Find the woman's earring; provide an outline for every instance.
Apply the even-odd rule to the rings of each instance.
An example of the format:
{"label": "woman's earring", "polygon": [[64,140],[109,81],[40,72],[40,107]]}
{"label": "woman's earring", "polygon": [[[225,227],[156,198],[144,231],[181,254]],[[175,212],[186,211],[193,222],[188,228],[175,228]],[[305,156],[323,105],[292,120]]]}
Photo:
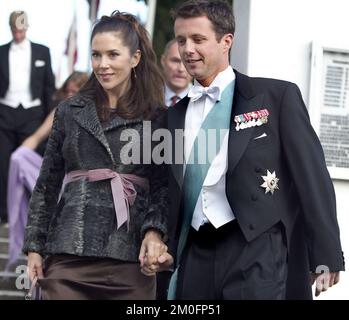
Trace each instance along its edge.
{"label": "woman's earring", "polygon": [[137,78],[136,71],[135,70],[135,66],[133,69],[134,77]]}

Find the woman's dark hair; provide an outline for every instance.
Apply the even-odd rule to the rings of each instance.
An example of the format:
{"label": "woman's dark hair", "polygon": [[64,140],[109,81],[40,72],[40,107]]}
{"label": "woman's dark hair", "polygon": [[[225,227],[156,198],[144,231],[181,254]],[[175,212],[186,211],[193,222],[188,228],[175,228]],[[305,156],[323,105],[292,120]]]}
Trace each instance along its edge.
{"label": "woman's dark hair", "polygon": [[[141,60],[131,73],[131,83],[130,90],[118,99],[116,112],[120,116],[127,119],[142,117],[145,119],[151,119],[156,115],[159,108],[164,108],[164,82],[160,71],[156,61],[156,56],[154,52],[147,32],[143,26],[139,23],[136,17],[131,14],[115,11],[109,16],[103,16],[94,26],[91,36],[91,43],[96,34],[107,32],[117,32],[121,37],[124,45],[128,47],[132,56],[139,49],[141,53]],[[99,117],[103,121],[107,120],[110,114],[107,94],[96,78],[93,72],[89,79],[80,91],[80,93],[87,96],[95,101]]]}

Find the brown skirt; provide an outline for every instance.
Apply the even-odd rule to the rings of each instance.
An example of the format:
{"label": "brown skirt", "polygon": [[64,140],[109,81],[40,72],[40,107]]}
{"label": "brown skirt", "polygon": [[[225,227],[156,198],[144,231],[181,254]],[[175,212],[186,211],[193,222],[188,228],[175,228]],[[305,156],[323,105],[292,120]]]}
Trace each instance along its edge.
{"label": "brown skirt", "polygon": [[140,270],[140,265],[137,263],[131,263],[109,258],[105,258],[83,257],[71,255],[54,255],[45,260],[44,278],[38,281],[41,288],[41,296],[43,300],[129,300],[154,300],[156,291],[156,276],[144,276]]}

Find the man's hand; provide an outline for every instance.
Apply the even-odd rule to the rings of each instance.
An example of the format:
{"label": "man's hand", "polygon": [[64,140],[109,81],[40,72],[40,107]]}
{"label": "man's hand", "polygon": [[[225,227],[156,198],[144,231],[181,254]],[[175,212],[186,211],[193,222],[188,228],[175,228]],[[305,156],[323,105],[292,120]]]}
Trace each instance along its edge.
{"label": "man's hand", "polygon": [[317,297],[321,294],[320,293],[325,291],[330,287],[331,287],[339,282],[340,278],[340,272],[326,272],[318,274],[316,273],[312,273],[311,276],[311,284],[313,285],[316,280],[315,292],[315,296]]}
{"label": "man's hand", "polygon": [[160,233],[154,230],[149,230],[146,234],[142,243],[139,255],[139,259],[142,273],[148,276],[153,276],[159,270],[158,258],[166,252],[168,248],[161,239]]}
{"label": "man's hand", "polygon": [[149,276],[154,275],[158,272],[167,271],[169,271],[174,262],[173,258],[168,252],[164,252],[163,254],[158,257],[157,262],[153,263],[152,265],[148,265],[146,264],[141,268],[141,272],[144,274]]}
{"label": "man's hand", "polygon": [[171,266],[172,266],[174,261],[172,256],[167,252],[163,253],[158,259],[158,266],[159,264],[158,272],[165,271],[169,270]]}

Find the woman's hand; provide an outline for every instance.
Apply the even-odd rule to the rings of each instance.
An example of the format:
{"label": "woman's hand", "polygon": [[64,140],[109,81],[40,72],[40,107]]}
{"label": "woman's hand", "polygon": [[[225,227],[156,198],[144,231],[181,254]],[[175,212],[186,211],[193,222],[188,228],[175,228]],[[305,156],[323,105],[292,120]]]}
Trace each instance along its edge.
{"label": "woman's hand", "polygon": [[32,282],[35,277],[42,278],[43,278],[43,259],[40,254],[33,252],[29,252],[28,255],[28,275],[31,282]]}
{"label": "woman's hand", "polygon": [[33,135],[30,136],[23,141],[22,146],[27,147],[33,150],[35,150],[39,144],[41,142]]}
{"label": "woman's hand", "polygon": [[142,243],[140,251],[139,258],[142,273],[148,276],[153,276],[160,268],[159,262],[158,260],[160,256],[167,252],[168,248],[161,239],[160,233],[154,230],[149,230],[146,234]]}

